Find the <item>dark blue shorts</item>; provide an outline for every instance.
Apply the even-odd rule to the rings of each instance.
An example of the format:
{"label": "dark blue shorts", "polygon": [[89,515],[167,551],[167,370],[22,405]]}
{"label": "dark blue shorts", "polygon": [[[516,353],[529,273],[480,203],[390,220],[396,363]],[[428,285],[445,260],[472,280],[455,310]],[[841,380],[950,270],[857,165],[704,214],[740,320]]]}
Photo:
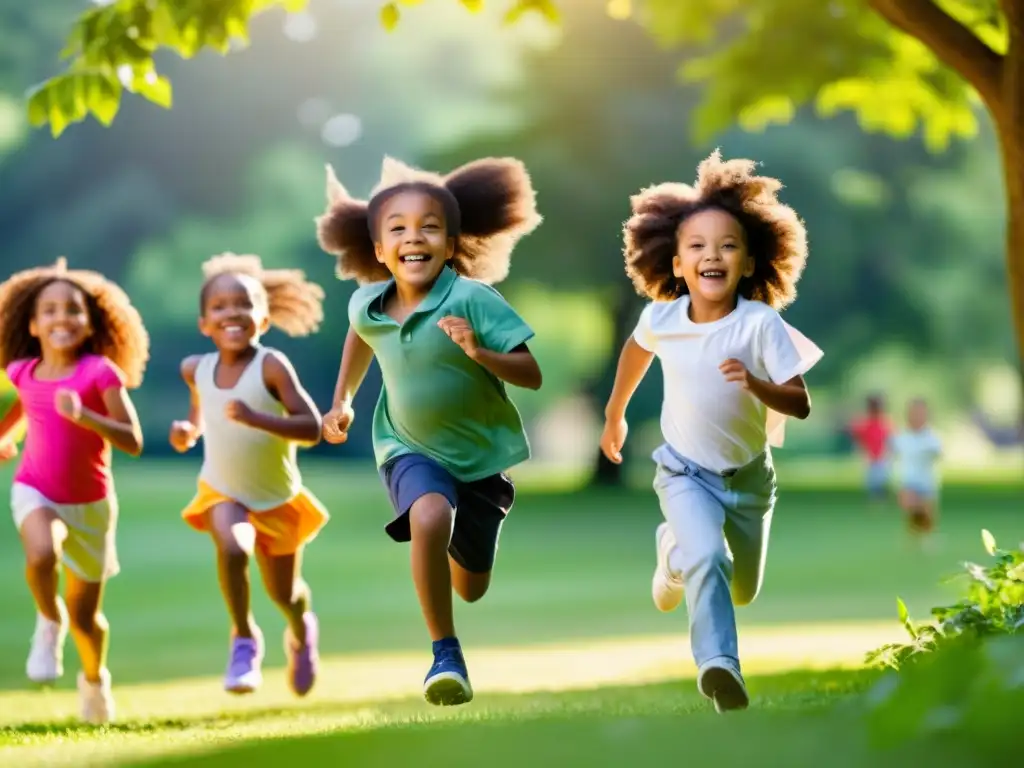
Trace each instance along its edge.
{"label": "dark blue shorts", "polygon": [[473,573],[487,573],[493,568],[501,527],[514,502],[515,488],[510,478],[501,473],[468,483],[457,480],[437,462],[418,454],[406,454],[393,459],[380,468],[380,473],[397,517],[384,528],[392,539],[398,542],[411,541],[409,512],[414,502],[426,494],[437,493],[445,497],[456,512],[449,550],[451,557],[466,570]]}

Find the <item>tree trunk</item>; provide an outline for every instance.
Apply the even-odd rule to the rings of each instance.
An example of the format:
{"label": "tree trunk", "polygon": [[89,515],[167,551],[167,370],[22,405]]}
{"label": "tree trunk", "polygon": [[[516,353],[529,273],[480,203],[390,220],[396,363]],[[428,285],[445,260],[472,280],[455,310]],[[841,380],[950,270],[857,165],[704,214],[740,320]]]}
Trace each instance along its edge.
{"label": "tree trunk", "polygon": [[995,117],[1001,145],[1007,195],[1007,274],[1010,294],[1012,318],[1016,335],[1018,354],[1017,363],[1021,370],[1022,386],[1024,386],[1024,2],[1004,3],[1010,34],[1010,45],[1004,59],[1000,98]]}

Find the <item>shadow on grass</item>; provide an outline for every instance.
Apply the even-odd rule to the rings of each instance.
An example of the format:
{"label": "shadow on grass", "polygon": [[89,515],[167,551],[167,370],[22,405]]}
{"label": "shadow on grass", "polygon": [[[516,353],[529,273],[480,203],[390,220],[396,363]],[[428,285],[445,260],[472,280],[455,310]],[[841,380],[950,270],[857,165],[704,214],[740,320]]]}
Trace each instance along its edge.
{"label": "shadow on grass", "polygon": [[492,768],[597,766],[628,767],[713,764],[723,766],[750,764],[788,768],[806,766],[903,768],[928,762],[966,767],[980,765],[973,756],[950,744],[915,745],[881,754],[870,749],[857,697],[876,679],[870,672],[835,671],[818,673],[804,672],[754,679],[751,686],[755,706],[748,711],[719,716],[693,689],[693,681],[577,692],[482,697],[470,707],[450,710],[425,709],[421,702],[407,701],[376,707],[379,717],[351,728],[343,725],[328,734],[261,737],[201,751],[130,763],[136,765],[252,766],[285,764],[352,765],[369,768],[415,765],[478,768],[485,756]]}
{"label": "shadow on grass", "polygon": [[[786,768],[826,765],[839,768],[877,764],[886,768],[931,762],[970,767],[978,764],[970,754],[959,754],[955,745],[915,746],[879,755],[870,750],[856,695],[866,690],[876,677],[872,672],[847,671],[799,672],[751,679],[752,709],[720,717],[695,691],[693,679],[652,685],[556,693],[481,695],[467,707],[434,710],[419,700],[353,703],[302,703],[292,707],[232,712],[210,717],[127,722],[102,730],[128,737],[135,735],[164,742],[152,757],[131,763],[108,759],[102,764],[232,766],[274,765],[294,763],[388,768],[414,764],[478,768],[484,755],[493,768],[521,768],[525,761],[535,766],[657,766],[687,764],[739,765],[749,763]],[[15,742],[26,737],[75,741],[97,729],[70,723],[40,723],[0,730],[0,742]]]}
{"label": "shadow on grass", "polygon": [[[260,722],[290,718],[314,720],[338,718],[340,730],[357,730],[417,727],[452,720],[459,723],[497,721],[546,719],[598,713],[610,716],[643,716],[655,714],[697,714],[710,712],[710,704],[697,693],[693,678],[649,685],[607,687],[581,691],[516,694],[478,694],[474,703],[466,707],[450,708],[430,708],[420,698],[377,701],[334,702],[310,700],[287,706],[241,709],[197,717],[136,720],[130,719],[104,726],[91,726],[71,718],[58,721],[29,723],[0,727],[0,743],[13,743],[25,736],[71,737],[93,733],[148,734],[169,731],[220,729],[243,724],[258,726]],[[836,700],[865,690],[875,677],[874,673],[854,670],[836,670],[817,672],[801,671],[751,678],[750,689],[755,707],[777,710],[784,709],[807,711],[828,706]],[[361,715],[359,725],[352,725],[352,715]]]}

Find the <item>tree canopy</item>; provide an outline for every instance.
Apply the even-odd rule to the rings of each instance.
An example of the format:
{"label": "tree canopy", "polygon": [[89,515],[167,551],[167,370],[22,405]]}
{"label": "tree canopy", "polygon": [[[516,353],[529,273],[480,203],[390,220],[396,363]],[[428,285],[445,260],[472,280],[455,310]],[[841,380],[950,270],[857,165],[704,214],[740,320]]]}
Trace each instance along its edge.
{"label": "tree canopy", "polygon": [[[942,149],[954,138],[972,136],[977,128],[974,90],[980,86],[970,74],[1006,51],[1009,25],[998,0],[772,0],[681,3],[676,0],[609,0],[605,11],[616,19],[636,19],[663,47],[687,47],[690,52],[678,71],[682,80],[698,83],[714,82],[692,122],[696,138],[705,139],[737,121],[748,131],[791,120],[800,106],[812,102],[823,116],[851,109],[864,129],[905,137],[920,129],[929,148]],[[153,56],[164,48],[189,59],[205,48],[225,54],[246,42],[251,18],[274,7],[298,13],[309,0],[108,0],[82,13],[71,32],[61,58],[69,62],[66,70],[32,89],[28,101],[32,125],[48,125],[54,136],[91,115],[105,125],[114,120],[125,90],[167,108],[172,104],[171,82],[158,72]],[[512,24],[531,12],[555,24],[560,21],[558,0],[505,0],[504,21]],[[380,22],[389,30],[401,22],[405,7],[455,1],[472,13],[483,9],[485,0],[392,0],[381,5]]]}

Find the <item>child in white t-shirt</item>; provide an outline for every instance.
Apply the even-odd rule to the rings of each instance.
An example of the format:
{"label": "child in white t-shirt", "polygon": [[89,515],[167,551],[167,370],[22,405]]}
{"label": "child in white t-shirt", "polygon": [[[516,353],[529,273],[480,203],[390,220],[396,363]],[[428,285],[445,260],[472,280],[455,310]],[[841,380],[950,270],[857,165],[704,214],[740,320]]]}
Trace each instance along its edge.
{"label": "child in white t-shirt", "polygon": [[922,540],[934,530],[940,484],[938,466],[942,451],[941,441],[938,435],[929,425],[928,407],[923,399],[915,399],[908,405],[907,420],[907,429],[891,438],[891,448],[896,457],[899,488],[898,501],[906,516],[910,534]]}
{"label": "child in white t-shirt", "polygon": [[748,160],[723,161],[717,152],[701,163],[695,187],[670,182],[652,187],[631,198],[633,214],[625,226],[626,271],[640,293],[651,299],[621,354],[613,392],[608,402],[601,447],[608,459],[619,464],[627,430],[625,412],[629,401],[656,355],[661,361],[665,381],[661,423],[664,443],[652,454],[657,466],[654,484],[665,520],[656,533],[657,565],[652,584],[654,603],[662,611],[674,610],[686,595],[692,651],[698,670],[698,688],[720,711],[745,708],[750,701],[740,669],[734,605],[750,604],[760,590],[777,485],[769,445],[781,445],[784,417],[807,418],[811,400],[802,377],[822,356],[821,350],[783,321],[777,311],[792,301],[807,255],[806,230],[794,211],[777,200],[778,180],[754,176],[755,163]]}

